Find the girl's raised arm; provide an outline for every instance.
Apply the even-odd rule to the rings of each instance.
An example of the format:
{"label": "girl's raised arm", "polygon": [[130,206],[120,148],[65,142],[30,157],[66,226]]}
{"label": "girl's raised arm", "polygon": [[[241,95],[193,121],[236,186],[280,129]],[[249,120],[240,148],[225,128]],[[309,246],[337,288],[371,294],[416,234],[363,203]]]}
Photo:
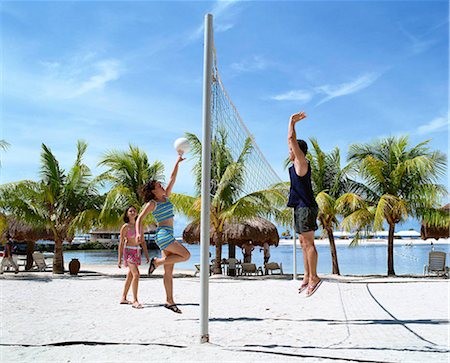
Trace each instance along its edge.
{"label": "girl's raised arm", "polygon": [[171,193],[173,186],[175,183],[178,171],[178,167],[181,162],[185,160],[183,157],[182,153],[180,153],[176,162],[173,170],[171,174],[169,182],[166,188],[166,196],[169,197]]}

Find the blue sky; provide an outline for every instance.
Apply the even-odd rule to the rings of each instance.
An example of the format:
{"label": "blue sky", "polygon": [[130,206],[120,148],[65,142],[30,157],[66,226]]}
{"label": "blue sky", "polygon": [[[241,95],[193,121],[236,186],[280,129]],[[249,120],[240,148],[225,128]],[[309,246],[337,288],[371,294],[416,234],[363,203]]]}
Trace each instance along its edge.
{"label": "blue sky", "polygon": [[[287,121],[291,113],[304,109],[309,116],[298,128],[299,137],[316,137],[324,150],[339,146],[344,156],[350,144],[369,141],[382,136],[409,134],[412,144],[431,138],[431,147],[448,153],[448,82],[449,30],[447,1],[370,1],[224,2],[220,1],[136,2],[1,2],[2,87],[1,138],[7,140],[12,146],[2,155],[1,183],[38,178],[41,143],[47,144],[66,168],[74,161],[76,140],[83,139],[90,143],[85,160],[96,175],[103,170],[95,166],[104,152],[112,148],[125,149],[130,142],[148,152],[150,160],[162,160],[169,174],[176,158],[172,142],[186,131],[201,134],[203,33],[202,25],[204,13],[214,13],[215,39],[221,77],[233,101],[266,157],[282,178],[287,179],[282,163],[287,153],[286,143]],[[192,163],[188,161],[181,169],[175,192],[193,193]],[[179,218],[177,230],[181,230],[184,220]]]}

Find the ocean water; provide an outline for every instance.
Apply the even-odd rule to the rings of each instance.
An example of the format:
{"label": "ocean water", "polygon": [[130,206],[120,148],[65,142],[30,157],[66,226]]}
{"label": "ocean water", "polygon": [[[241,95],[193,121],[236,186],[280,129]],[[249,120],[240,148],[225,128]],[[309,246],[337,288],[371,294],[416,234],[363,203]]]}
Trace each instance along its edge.
{"label": "ocean water", "polygon": [[[383,244],[377,244],[369,245],[365,244],[355,247],[349,247],[341,245],[337,245],[338,260],[341,274],[348,275],[358,275],[387,274],[387,246]],[[423,269],[428,261],[428,254],[431,250],[431,245],[423,244],[410,246],[398,243],[394,248],[394,266],[396,274],[423,274]],[[94,264],[117,265],[117,251],[65,251],[64,256],[66,264],[73,258],[78,258],[81,264]],[[293,247],[288,245],[281,245],[276,248],[272,247],[270,261],[282,263],[284,273],[293,273]],[[331,259],[329,245],[317,244],[316,247],[319,255],[318,264],[318,273],[325,274],[331,273]],[[194,264],[200,263],[200,250],[199,245],[185,245],[191,253],[191,260],[175,265],[180,269],[195,270]],[[256,247],[252,256],[252,262],[259,266],[263,266],[263,251]],[[298,274],[303,274],[303,260],[301,248],[297,247],[297,270]],[[443,251],[450,254],[450,245],[436,243],[434,247],[435,251]],[[228,258],[228,247],[226,244],[222,250],[222,258]],[[236,247],[236,258],[242,260],[243,256],[240,249]],[[149,250],[151,256],[160,256],[159,251]],[[210,247],[212,260],[215,254],[215,247]],[[450,257],[448,254],[447,265]]]}

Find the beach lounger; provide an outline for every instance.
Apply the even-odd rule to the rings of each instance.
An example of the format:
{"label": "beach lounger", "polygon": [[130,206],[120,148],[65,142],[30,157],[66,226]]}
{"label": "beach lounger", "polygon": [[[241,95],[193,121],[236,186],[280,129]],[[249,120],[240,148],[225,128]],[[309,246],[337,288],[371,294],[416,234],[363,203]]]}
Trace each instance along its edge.
{"label": "beach lounger", "polygon": [[[2,275],[4,271],[9,271],[13,269],[14,269],[17,274],[19,266],[18,263],[18,256],[16,255],[12,255],[12,259],[10,258],[3,257],[1,261],[1,265],[0,272]],[[17,271],[16,269],[17,267]]]}
{"label": "beach lounger", "polygon": [[256,264],[252,263],[242,263],[241,268],[241,275],[252,275],[252,274],[256,275],[260,274],[263,275],[263,272],[261,267],[256,268]]}
{"label": "beach lounger", "polygon": [[274,274],[274,271],[279,271],[279,275],[283,275],[282,263],[279,264],[275,262],[269,262],[264,265],[266,275],[269,274]]}
{"label": "beach lounger", "polygon": [[[200,273],[200,264],[196,264],[194,265],[196,269],[196,270],[194,274],[194,278],[198,274]],[[211,277],[213,270],[213,269],[212,265],[209,265],[209,274]]]}
{"label": "beach lounger", "polygon": [[[14,254],[13,253],[12,258],[13,262],[18,266],[19,266],[20,268],[19,263],[18,255]],[[13,265],[12,264],[8,264],[8,267],[7,265],[6,269],[8,272],[11,268],[11,270],[13,269]]]}
{"label": "beach lounger", "polygon": [[228,276],[230,274],[230,270],[234,270],[236,275],[239,275],[240,273],[240,265],[238,265],[238,262],[236,258],[229,258],[228,261],[228,267],[227,272]]}
{"label": "beach lounger", "polygon": [[434,274],[438,276],[442,276],[449,277],[449,269],[446,265],[446,253],[439,251],[431,251],[429,254],[429,258],[428,265],[424,265],[424,275],[429,275]]}
{"label": "beach lounger", "polygon": [[46,270],[51,268],[53,266],[51,265],[47,265],[47,263],[45,261],[44,255],[40,252],[33,252],[33,259],[36,266],[34,269],[36,269],[39,271],[46,271]]}

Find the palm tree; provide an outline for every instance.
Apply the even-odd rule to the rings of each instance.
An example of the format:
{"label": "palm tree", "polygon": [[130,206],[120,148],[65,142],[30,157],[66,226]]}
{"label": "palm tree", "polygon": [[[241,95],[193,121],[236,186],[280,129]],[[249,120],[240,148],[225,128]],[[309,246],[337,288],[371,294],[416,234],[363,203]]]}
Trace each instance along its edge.
{"label": "palm tree", "polygon": [[0,141],[0,149],[5,150],[10,146],[10,144],[4,140],[2,138]]}
{"label": "palm tree", "polygon": [[410,147],[408,137],[388,137],[369,144],[355,144],[350,147],[348,159],[357,166],[358,172],[364,183],[359,183],[357,187],[358,193],[362,198],[358,200],[354,199],[352,208],[348,208],[349,212],[343,222],[349,225],[368,226],[372,217],[374,230],[381,229],[385,222],[388,226],[388,251],[387,270],[388,275],[395,275],[393,246],[395,226],[410,216],[420,219],[431,220],[436,217],[433,213],[441,199],[446,193],[446,188],[437,183],[438,179],[445,174],[447,162],[446,155],[438,151],[431,151],[428,146],[429,140]]}
{"label": "palm tree", "polygon": [[129,145],[129,149],[125,151],[112,150],[105,153],[98,165],[108,167],[107,171],[98,177],[101,182],[110,184],[111,188],[107,194],[100,217],[103,225],[116,227],[121,222],[120,219],[124,209],[130,205],[140,206],[145,203],[139,192],[140,188],[148,181],[153,179],[160,180],[164,180],[164,166],[160,161],[156,161],[152,164],[149,163],[147,154],[135,146]]}
{"label": "palm tree", "polygon": [[95,180],[92,179],[90,170],[83,162],[83,157],[88,145],[82,141],[77,142],[77,156],[74,164],[67,173],[61,168],[55,156],[46,145],[42,143],[40,179],[38,182],[27,180],[0,185],[0,212],[11,215],[17,219],[36,227],[49,228],[52,232],[55,244],[53,266],[53,273],[64,273],[64,266],[62,245],[64,240],[71,240],[76,231],[89,230],[96,222],[102,203],[102,199],[98,193]]}
{"label": "palm tree", "polygon": [[321,226],[327,234],[329,240],[332,263],[332,273],[340,275],[337,252],[334,237],[333,231],[339,224],[337,217],[339,213],[337,201],[339,197],[345,194],[349,189],[352,181],[348,178],[347,173],[350,166],[347,166],[341,169],[340,151],[337,147],[329,153],[324,153],[318,144],[317,139],[311,138],[310,141],[313,147],[309,155],[310,163],[312,171],[311,176],[314,193],[316,197],[316,201],[319,207],[318,219]]}
{"label": "palm tree", "polygon": [[[214,273],[221,274],[220,264],[222,257],[223,233],[224,223],[230,221],[238,221],[257,216],[269,216],[277,213],[268,202],[272,197],[261,190],[244,196],[243,190],[247,156],[252,152],[251,138],[247,138],[238,156],[234,159],[227,144],[227,132],[221,128],[212,140],[211,167],[211,205],[210,218],[216,241],[215,245],[216,251],[214,267]],[[201,182],[201,152],[202,146],[200,141],[196,135],[189,133],[185,133],[192,146],[192,152],[197,161],[193,168],[193,172],[196,179],[196,198],[176,194],[174,199],[183,213],[191,219],[198,222],[200,218],[200,208],[201,202],[200,198]]]}
{"label": "palm tree", "polygon": [[[2,138],[0,141],[0,149],[4,151],[5,151],[9,148],[10,144],[4,140]],[[1,160],[0,162],[0,167],[1,165]]]}

